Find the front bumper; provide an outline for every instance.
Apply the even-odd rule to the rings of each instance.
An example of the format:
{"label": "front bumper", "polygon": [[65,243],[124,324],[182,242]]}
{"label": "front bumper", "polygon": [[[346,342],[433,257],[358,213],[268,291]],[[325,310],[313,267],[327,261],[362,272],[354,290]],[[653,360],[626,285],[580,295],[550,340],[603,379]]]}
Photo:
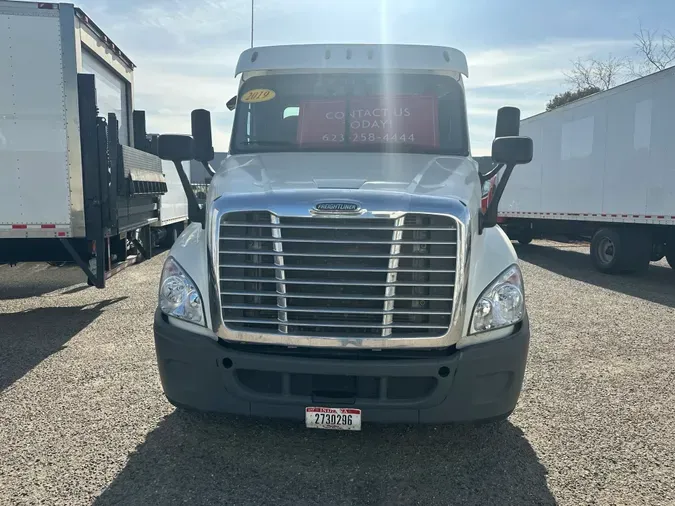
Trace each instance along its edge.
{"label": "front bumper", "polygon": [[200,335],[190,333],[171,325],[169,319],[157,309],[154,322],[155,344],[162,387],[169,401],[178,406],[202,410],[256,416],[303,419],[306,406],[353,407],[362,409],[363,422],[437,423],[481,420],[506,415],[513,410],[520,395],[528,353],[530,334],[527,316],[510,337],[445,353],[414,358],[392,358],[388,355],[325,357],[325,349],[320,356],[312,350],[297,350],[298,354],[250,351],[254,346],[243,351]]}

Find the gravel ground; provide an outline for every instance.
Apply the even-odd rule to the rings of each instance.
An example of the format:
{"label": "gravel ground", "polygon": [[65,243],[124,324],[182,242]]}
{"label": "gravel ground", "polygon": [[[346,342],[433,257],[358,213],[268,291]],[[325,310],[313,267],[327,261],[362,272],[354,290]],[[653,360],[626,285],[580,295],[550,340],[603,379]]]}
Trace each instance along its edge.
{"label": "gravel ground", "polygon": [[525,386],[518,409],[501,428],[368,426],[360,433],[316,432],[288,422],[181,414],[164,400],[157,374],[151,330],[157,282],[164,254],[112,277],[105,292],[86,287],[76,269],[56,269],[40,265],[0,266],[0,504],[270,504],[665,504],[675,505],[675,272],[663,264],[653,265],[646,277],[609,277],[592,271],[583,245],[545,247],[540,242],[520,248],[533,334]]}

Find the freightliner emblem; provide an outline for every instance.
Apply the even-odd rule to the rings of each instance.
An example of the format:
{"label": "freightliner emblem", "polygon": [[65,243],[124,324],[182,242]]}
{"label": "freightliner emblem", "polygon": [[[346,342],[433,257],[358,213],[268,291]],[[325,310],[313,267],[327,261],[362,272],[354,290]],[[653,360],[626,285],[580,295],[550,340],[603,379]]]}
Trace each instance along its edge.
{"label": "freightliner emblem", "polygon": [[356,213],[361,210],[361,206],[357,203],[345,202],[322,202],[316,204],[313,210],[314,212],[323,213],[334,213],[338,214],[343,213]]}

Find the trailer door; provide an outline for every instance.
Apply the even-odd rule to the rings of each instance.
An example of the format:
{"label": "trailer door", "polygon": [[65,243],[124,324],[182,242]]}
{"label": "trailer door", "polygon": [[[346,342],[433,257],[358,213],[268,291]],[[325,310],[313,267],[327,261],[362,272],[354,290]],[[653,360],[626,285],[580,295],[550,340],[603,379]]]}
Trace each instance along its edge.
{"label": "trailer door", "polygon": [[130,145],[129,141],[128,94],[128,86],[126,81],[118,74],[93,54],[86,47],[82,47],[82,73],[95,74],[95,81],[97,101],[100,116],[107,118],[108,113],[115,113],[119,123],[119,144]]}
{"label": "trailer door", "polygon": [[10,2],[17,5],[4,12],[0,7],[0,237],[54,236],[58,233],[69,234],[71,218],[70,209],[69,158],[67,144],[67,120],[64,99],[64,69],[62,65],[62,42],[58,10],[38,10],[34,5],[21,2]]}

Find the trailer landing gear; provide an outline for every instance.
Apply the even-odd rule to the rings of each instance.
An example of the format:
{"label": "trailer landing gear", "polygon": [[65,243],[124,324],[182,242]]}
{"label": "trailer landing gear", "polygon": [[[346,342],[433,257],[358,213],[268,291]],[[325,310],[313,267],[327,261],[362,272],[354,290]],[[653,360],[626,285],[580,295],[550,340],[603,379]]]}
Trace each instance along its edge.
{"label": "trailer landing gear", "polygon": [[[87,285],[105,289],[106,280],[127,267],[151,258],[153,253],[151,229],[149,225],[139,228],[137,238],[134,231],[121,236],[106,236],[98,241],[90,241],[90,250],[86,251],[77,240],[67,239],[59,239],[61,243],[72,259],[87,276]],[[133,248],[128,247],[132,244]]]}
{"label": "trailer landing gear", "polygon": [[96,269],[96,273],[92,272],[89,265],[84,261],[80,255],[71,244],[70,239],[60,239],[60,241],[76,263],[87,276],[87,283],[91,286],[95,286],[98,288],[104,288],[105,284],[105,280],[104,273]]}

